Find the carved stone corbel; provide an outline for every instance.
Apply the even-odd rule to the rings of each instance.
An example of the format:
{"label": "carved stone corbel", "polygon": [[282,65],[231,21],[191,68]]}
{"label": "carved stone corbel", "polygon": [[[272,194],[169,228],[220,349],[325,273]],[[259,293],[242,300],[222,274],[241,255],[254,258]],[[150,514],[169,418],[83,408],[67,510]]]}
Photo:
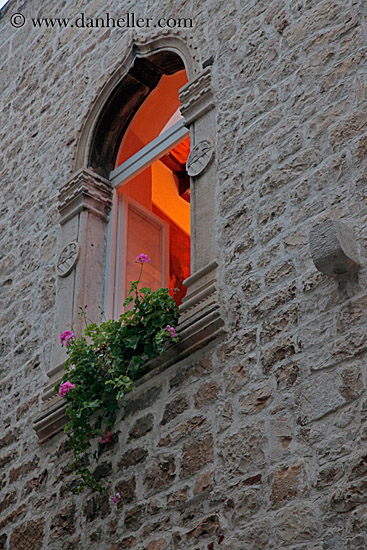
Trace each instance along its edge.
{"label": "carved stone corbel", "polygon": [[42,408],[41,412],[34,422],[34,428],[38,436],[40,444],[42,443],[61,430],[67,424],[67,418],[65,414],[66,404],[65,406],[65,401],[54,392],[54,387],[63,375],[64,362],[48,372],[49,382],[44,391],[42,397]]}
{"label": "carved stone corbel", "polygon": [[217,279],[216,277],[218,264],[215,260],[192,275],[183,282],[188,287],[189,291],[180,308],[181,315],[179,323],[180,347],[184,348],[191,353],[215,338],[224,332],[219,301]]}
{"label": "carved stone corbel", "polygon": [[321,272],[331,277],[335,277],[354,273],[360,269],[360,263],[357,250],[357,243],[354,237],[352,229],[340,220],[327,219],[313,227],[309,235],[309,242],[312,258],[316,268]]}

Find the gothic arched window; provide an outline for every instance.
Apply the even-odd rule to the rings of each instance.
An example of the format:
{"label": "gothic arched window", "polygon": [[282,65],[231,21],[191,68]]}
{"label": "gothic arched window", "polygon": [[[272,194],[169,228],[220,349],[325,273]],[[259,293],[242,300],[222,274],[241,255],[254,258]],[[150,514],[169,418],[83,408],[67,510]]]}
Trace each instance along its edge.
{"label": "gothic arched window", "polygon": [[[88,317],[97,322],[101,315],[101,299],[105,288],[105,312],[108,317],[117,317],[126,293],[126,284],[136,276],[134,258],[142,252],[152,256],[152,270],[145,269],[143,285],[180,287],[175,300],[181,301],[178,328],[180,340],[162,359],[161,368],[169,366],[204,346],[224,333],[218,284],[218,264],[219,256],[216,227],[215,103],[211,83],[211,58],[200,69],[197,58],[191,57],[191,49],[175,37],[161,36],[134,46],[123,63],[105,83],[91,106],[78,136],[70,177],[60,189],[58,200],[61,228],[60,251],[76,251],[73,257],[68,257],[68,269],[59,274],[56,298],[56,310],[49,376],[50,382],[44,391],[42,412],[34,423],[41,443],[57,432],[65,423],[64,404],[53,392],[54,384],[62,377],[65,353],[59,344],[59,334],[69,325],[78,336],[83,333],[83,321],[79,308],[88,303]],[[191,201],[185,165],[189,149],[189,129],[192,140],[188,169],[191,179]],[[186,128],[178,110],[181,101]]]}

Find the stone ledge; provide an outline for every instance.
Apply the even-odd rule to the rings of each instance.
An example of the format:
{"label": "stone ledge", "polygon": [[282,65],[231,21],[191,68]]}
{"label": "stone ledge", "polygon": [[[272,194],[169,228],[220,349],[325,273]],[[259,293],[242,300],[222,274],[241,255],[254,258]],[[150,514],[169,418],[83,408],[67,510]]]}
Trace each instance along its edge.
{"label": "stone ledge", "polygon": [[67,422],[67,418],[65,414],[66,406],[64,401],[60,397],[55,394],[55,399],[52,405],[43,411],[36,419],[33,426],[38,436],[40,444],[44,442],[63,429]]}

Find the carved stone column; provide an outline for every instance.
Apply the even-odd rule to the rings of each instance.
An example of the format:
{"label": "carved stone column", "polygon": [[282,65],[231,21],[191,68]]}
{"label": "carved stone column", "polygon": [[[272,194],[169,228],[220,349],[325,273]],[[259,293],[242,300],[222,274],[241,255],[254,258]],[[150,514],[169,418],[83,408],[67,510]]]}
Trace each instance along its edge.
{"label": "carved stone column", "polygon": [[215,132],[215,106],[211,83],[211,70],[209,66],[195,79],[187,84],[180,90],[181,112],[185,120],[185,124],[190,130],[191,151],[187,163],[187,171],[191,178],[190,194],[191,198],[192,243],[191,248],[191,276],[183,282],[188,289],[187,294],[180,308],[181,314],[179,325],[181,339],[180,345],[190,351],[199,348],[220,334],[224,332],[220,309],[217,280],[217,256],[215,246],[215,221],[216,209],[215,198],[216,164],[214,156]]}
{"label": "carved stone column", "polygon": [[[104,260],[106,225],[108,218],[108,213],[112,205],[112,188],[109,182],[89,169],[82,169],[71,178],[61,189],[59,195],[59,206],[62,241],[62,248],[72,242],[77,242],[80,247],[80,256],[73,270],[65,277],[60,276],[57,292],[57,334],[72,326],[73,332],[79,337],[82,332],[82,321],[79,308],[87,305],[87,316],[92,320],[97,322],[100,317],[100,310],[98,306],[102,304]],[[53,356],[56,361],[60,356],[55,348]],[[57,351],[61,348],[57,345]]]}
{"label": "carved stone column", "polygon": [[105,238],[108,213],[112,205],[112,189],[109,181],[101,177],[89,169],[82,169],[73,176],[59,191],[59,207],[61,230],[61,249],[57,264],[58,281],[56,299],[55,323],[53,333],[53,344],[51,356],[51,368],[48,374],[50,381],[43,394],[43,409],[41,415],[36,419],[35,428],[41,441],[56,433],[65,422],[64,407],[63,401],[53,392],[53,388],[62,375],[66,354],[60,343],[59,335],[66,329],[73,330],[77,337],[83,333],[83,318],[79,315],[81,307],[87,306],[87,316],[90,320],[98,322],[102,313],[98,307],[102,302]]}

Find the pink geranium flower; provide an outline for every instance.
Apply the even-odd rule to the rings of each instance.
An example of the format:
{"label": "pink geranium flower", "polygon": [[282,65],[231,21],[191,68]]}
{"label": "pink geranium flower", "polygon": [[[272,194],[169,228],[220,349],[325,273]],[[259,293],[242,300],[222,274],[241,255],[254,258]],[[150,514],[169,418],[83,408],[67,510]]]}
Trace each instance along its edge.
{"label": "pink geranium flower", "polygon": [[120,493],[116,493],[116,495],[111,497],[110,498],[113,503],[118,504],[120,501],[121,497]]}
{"label": "pink geranium flower", "polygon": [[59,394],[62,398],[63,397],[71,390],[75,388],[75,384],[74,384],[69,381],[67,381],[60,385],[59,390]]}
{"label": "pink geranium flower", "polygon": [[69,345],[69,341],[73,338],[75,337],[75,335],[72,331],[66,330],[60,335],[61,346],[62,344],[63,346],[64,342],[67,347]]}
{"label": "pink geranium flower", "polygon": [[147,255],[143,253],[136,257],[135,262],[144,263],[151,263],[151,261]]}
{"label": "pink geranium flower", "polygon": [[102,435],[102,438],[97,441],[101,444],[110,443],[112,442],[113,433],[111,432],[104,431]]}
{"label": "pink geranium flower", "polygon": [[169,325],[167,325],[166,328],[169,333],[170,333],[170,337],[173,338],[177,336],[175,329],[175,328]]}

